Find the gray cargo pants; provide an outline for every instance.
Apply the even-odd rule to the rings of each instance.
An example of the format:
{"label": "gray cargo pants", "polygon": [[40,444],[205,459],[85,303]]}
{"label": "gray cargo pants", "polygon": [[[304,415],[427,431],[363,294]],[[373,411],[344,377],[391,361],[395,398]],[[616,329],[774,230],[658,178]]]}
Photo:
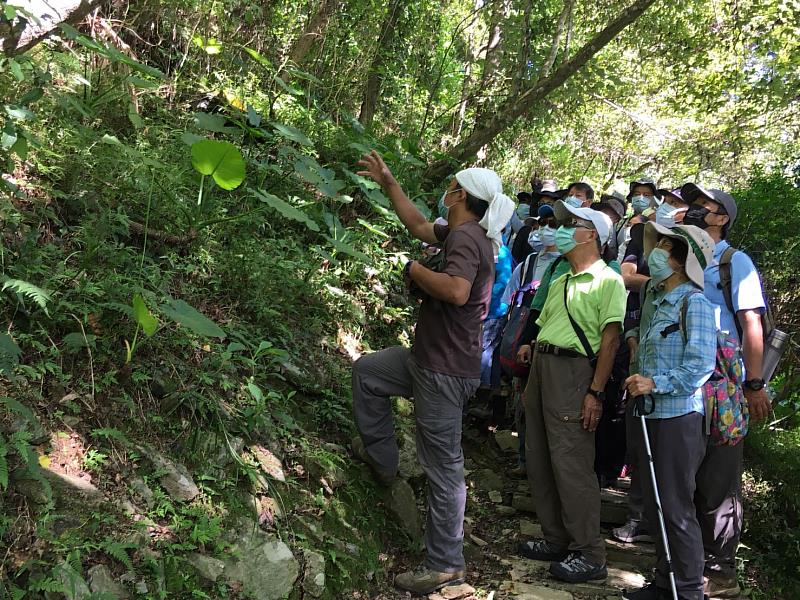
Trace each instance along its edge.
{"label": "gray cargo pants", "polygon": [[743,524],[743,512],[741,498],[741,487],[744,440],[735,445],[713,446],[709,438],[704,460],[697,475],[697,489],[695,495],[695,504],[702,533],[706,564],[705,568],[707,573],[730,578],[736,578],[736,569],[735,556],[738,546]]}
{"label": "gray cargo pants", "polygon": [[605,545],[600,533],[600,514],[601,502],[599,484],[594,471],[595,449],[595,434],[584,429],[580,416],[584,399],[593,375],[593,369],[587,358],[572,358],[543,354],[537,351],[534,355],[525,395],[526,441],[526,464],[533,499],[545,539],[555,546],[582,553],[588,560],[601,565],[606,563]]}
{"label": "gray cargo pants", "polygon": [[[703,600],[703,541],[694,506],[695,479],[705,455],[706,438],[703,426],[703,415],[694,412],[677,417],[664,419],[646,419],[648,433],[671,554],[673,567],[679,598],[687,600]],[[668,567],[660,531],[645,445],[643,441],[640,418],[635,418],[638,463],[642,468],[639,474],[643,490],[646,514],[656,530],[651,532],[655,538],[657,549],[656,585],[662,589],[669,589]]]}
{"label": "gray cargo pants", "polygon": [[463,525],[466,496],[461,442],[463,405],[478,388],[481,379],[450,376],[419,367],[408,348],[393,347],[361,357],[353,366],[353,406],[356,425],[369,455],[386,474],[396,474],[398,467],[399,457],[392,416],[391,396],[413,397],[415,410],[417,457],[428,479],[425,567],[440,572],[453,572],[463,570],[465,566],[463,555]]}

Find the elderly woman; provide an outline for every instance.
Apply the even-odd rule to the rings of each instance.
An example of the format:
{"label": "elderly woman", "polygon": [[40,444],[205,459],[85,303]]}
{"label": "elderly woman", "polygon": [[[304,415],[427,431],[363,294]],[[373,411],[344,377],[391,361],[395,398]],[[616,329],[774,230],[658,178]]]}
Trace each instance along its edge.
{"label": "elderly woman", "polygon": [[[678,225],[670,229],[654,223],[645,225],[644,246],[651,277],[643,298],[635,367],[638,372],[627,379],[625,383],[630,398],[644,396],[646,410],[653,410],[646,417],[647,425],[679,598],[687,600],[703,600],[703,577],[704,559],[702,538],[694,507],[695,477],[703,459],[706,446],[704,419],[705,408],[701,388],[714,371],[717,339],[713,307],[703,294],[704,270],[713,258],[714,242],[707,233],[697,227]],[[672,597],[663,542],[657,537],[657,565],[655,582],[641,590],[628,592],[622,597],[634,600],[653,600]],[[643,474],[646,517],[652,525],[659,522],[651,479]],[[643,443],[639,443],[639,465],[647,465]]]}

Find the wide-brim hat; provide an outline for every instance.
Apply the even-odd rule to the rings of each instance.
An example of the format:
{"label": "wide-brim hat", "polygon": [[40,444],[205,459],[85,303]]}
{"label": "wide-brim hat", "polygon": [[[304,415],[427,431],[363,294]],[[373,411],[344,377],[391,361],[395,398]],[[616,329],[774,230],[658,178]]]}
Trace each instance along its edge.
{"label": "wide-brim hat", "polygon": [[557,201],[553,206],[556,219],[560,221],[566,221],[571,215],[591,222],[597,232],[602,246],[604,246],[608,243],[613,226],[610,218],[602,212],[586,207],[573,208],[562,201]]}
{"label": "wide-brim hat", "polygon": [[704,289],[704,271],[712,262],[715,245],[714,241],[707,232],[695,226],[689,225],[677,225],[671,229],[649,221],[645,226],[644,233],[644,253],[647,258],[657,244],[659,237],[664,236],[677,240],[688,246],[687,258],[685,267],[687,276],[691,281],[701,289]]}
{"label": "wide-brim hat", "polygon": [[721,205],[729,216],[729,227],[733,225],[738,211],[735,199],[730,194],[718,189],[705,188],[693,183],[687,183],[682,186],[680,191],[684,201],[690,205],[701,195]]}
{"label": "wide-brim hat", "polygon": [[629,183],[629,191],[626,198],[629,202],[633,194],[633,190],[636,186],[640,186],[642,185],[650,187],[654,195],[654,196],[658,196],[658,189],[656,184],[654,180],[650,178],[642,177]]}
{"label": "wide-brim hat", "polygon": [[[602,194],[599,203],[595,203],[600,207],[607,206],[620,218],[624,217],[626,210],[624,201],[619,199],[616,195]],[[614,193],[618,195],[618,192]]]}
{"label": "wide-brim hat", "polygon": [[657,190],[656,195],[663,199],[667,196],[672,196],[676,198],[685,204],[688,204],[686,200],[682,197],[681,188],[670,189],[668,188],[661,188]]}

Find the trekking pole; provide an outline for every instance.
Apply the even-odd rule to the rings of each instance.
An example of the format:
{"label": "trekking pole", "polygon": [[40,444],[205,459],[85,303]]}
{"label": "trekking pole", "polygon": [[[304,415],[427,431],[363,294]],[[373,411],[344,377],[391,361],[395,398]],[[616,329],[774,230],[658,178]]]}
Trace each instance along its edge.
{"label": "trekking pole", "polygon": [[652,413],[655,408],[655,402],[653,397],[649,396],[651,407],[649,411],[645,411],[645,396],[639,396],[635,398],[634,416],[639,416],[645,445],[645,450],[649,465],[649,469],[663,545],[664,547],[665,557],[673,600],[678,600],[678,596],[667,533],[656,477],[653,458],[646,422],[645,416]]}

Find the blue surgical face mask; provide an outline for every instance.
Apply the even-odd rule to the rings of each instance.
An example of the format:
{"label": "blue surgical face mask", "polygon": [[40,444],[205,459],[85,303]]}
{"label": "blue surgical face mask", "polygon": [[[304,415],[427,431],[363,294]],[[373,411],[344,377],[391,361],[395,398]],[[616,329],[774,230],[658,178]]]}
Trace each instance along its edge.
{"label": "blue surgical face mask", "polygon": [[665,227],[672,228],[677,224],[674,218],[684,210],[682,209],[676,208],[664,202],[657,209],[655,214],[656,218],[656,223]]}
{"label": "blue surgical face mask", "polygon": [[663,282],[675,272],[669,264],[669,253],[665,250],[661,248],[654,248],[651,252],[647,259],[648,266],[650,270],[650,274],[655,285]]}
{"label": "blue surgical face mask", "polygon": [[651,199],[642,195],[632,196],[631,203],[634,210],[635,214],[640,214],[650,206]]}
{"label": "blue surgical face mask", "polygon": [[582,206],[583,201],[575,196],[568,196],[564,201],[565,204],[574,208],[578,208]]}
{"label": "blue surgical face mask", "polygon": [[438,205],[438,213],[440,218],[447,220],[449,209],[450,208],[446,207],[444,202],[447,195],[447,191],[445,191],[439,200]]}
{"label": "blue surgical face mask", "polygon": [[537,253],[541,251],[543,247],[543,244],[540,238],[540,230],[537,230],[530,233],[528,237],[528,243],[531,247],[533,251]]}
{"label": "blue surgical face mask", "polygon": [[562,254],[566,254],[572,250],[577,244],[574,238],[575,228],[567,228],[561,225],[555,233],[555,244],[558,250]]}
{"label": "blue surgical face mask", "polygon": [[556,230],[548,226],[546,226],[539,229],[539,236],[542,244],[545,248],[553,246],[556,242]]}

